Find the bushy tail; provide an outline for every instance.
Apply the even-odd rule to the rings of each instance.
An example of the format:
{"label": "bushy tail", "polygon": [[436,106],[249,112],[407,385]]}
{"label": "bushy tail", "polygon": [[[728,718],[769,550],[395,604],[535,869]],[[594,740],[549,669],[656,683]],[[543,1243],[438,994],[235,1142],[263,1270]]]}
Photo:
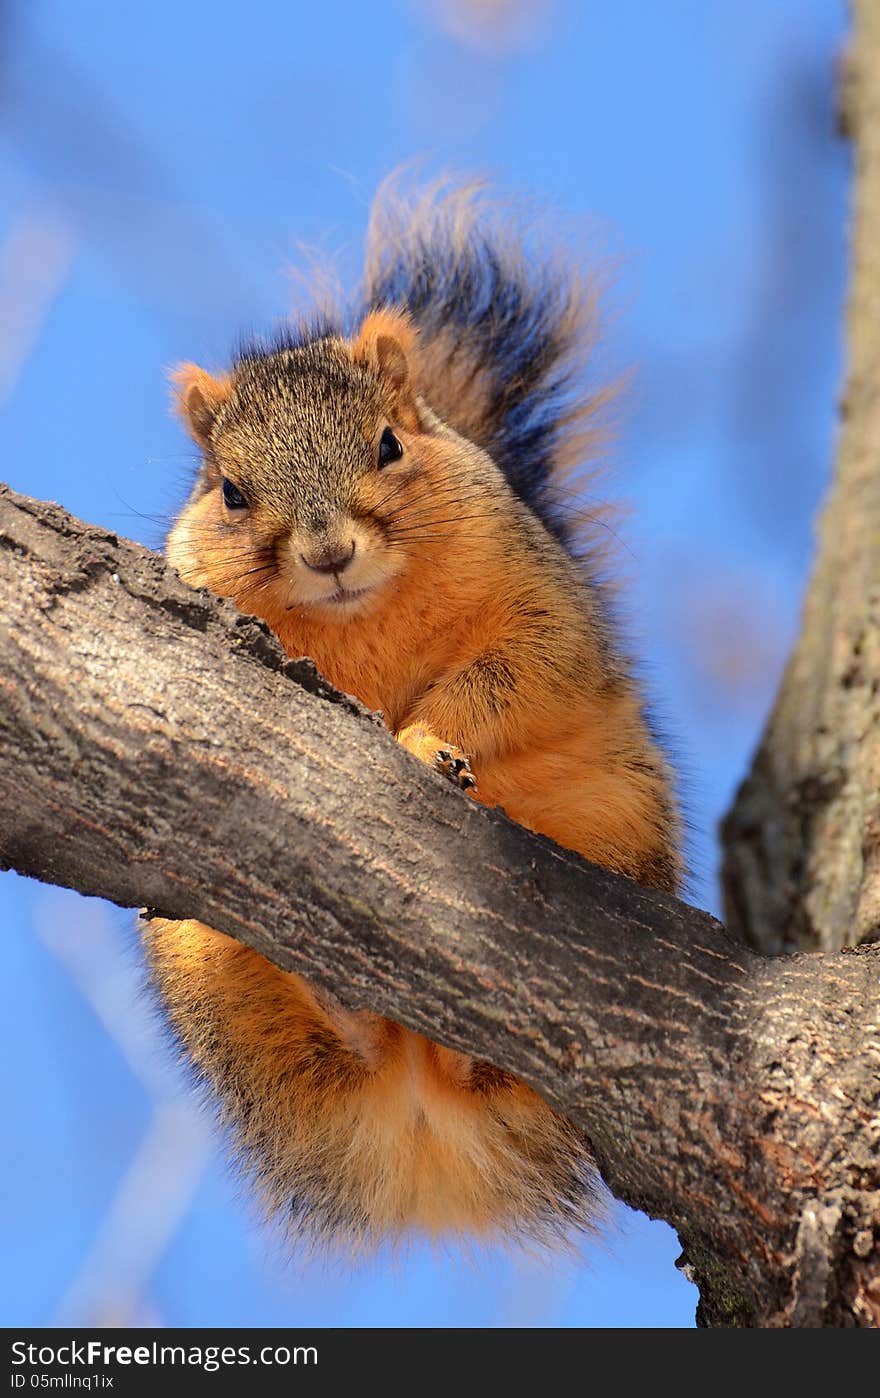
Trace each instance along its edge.
{"label": "bushy tail", "polygon": [[367,244],[365,295],[367,309],[406,308],[420,333],[418,375],[431,407],[461,434],[489,452],[514,490],[570,548],[580,521],[562,484],[594,452],[598,433],[596,413],[609,394],[588,394],[583,382],[587,356],[595,340],[594,295],[560,259],[535,256],[528,228],[512,229],[506,209],[490,203],[480,183],[457,185],[443,180],[410,195],[394,175],[380,190],[373,208]]}

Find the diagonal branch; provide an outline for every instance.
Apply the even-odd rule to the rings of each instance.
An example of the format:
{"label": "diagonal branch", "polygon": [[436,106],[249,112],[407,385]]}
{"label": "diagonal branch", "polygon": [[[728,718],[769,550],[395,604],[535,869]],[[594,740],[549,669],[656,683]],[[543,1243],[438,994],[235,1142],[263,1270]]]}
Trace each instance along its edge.
{"label": "diagonal branch", "polygon": [[[617,1196],[677,1226],[703,1292],[703,1317],[711,1322],[818,1323],[839,1312],[861,1324],[880,1318],[863,1242],[880,1199],[878,956],[872,952],[765,961],[742,949],[712,917],[587,864],[463,797],[399,747],[372,714],[330,688],[307,661],[288,661],[262,624],[182,585],[158,556],[0,486],[0,866],[133,907],[147,903],[173,917],[198,917],[327,987],[349,1005],[372,1007],[448,1045],[474,1052],[520,1074],[589,1134],[605,1178]],[[807,1264],[818,1246],[850,1257],[844,1282]]]}

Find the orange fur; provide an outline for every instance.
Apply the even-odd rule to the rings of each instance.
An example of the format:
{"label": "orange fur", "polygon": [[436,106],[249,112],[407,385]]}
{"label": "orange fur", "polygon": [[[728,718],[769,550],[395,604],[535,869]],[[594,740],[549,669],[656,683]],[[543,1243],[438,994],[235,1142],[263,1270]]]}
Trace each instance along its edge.
{"label": "orange fur", "polygon": [[175,367],[170,376],[174,390],[175,404],[178,412],[189,427],[196,441],[204,447],[209,444],[211,423],[229,394],[232,382],[230,375],[224,375],[218,378],[193,363],[186,363]]}
{"label": "orange fur", "polygon": [[[247,948],[199,923],[152,921],[147,930],[148,950],[164,987],[171,1020],[186,1038],[190,1052],[226,1105],[225,1120],[240,1128],[243,1109],[249,1114],[249,1128],[239,1136],[266,1208],[296,1217],[314,1234],[344,1234],[350,1246],[361,1246],[380,1237],[395,1238],[414,1228],[436,1238],[453,1227],[483,1237],[502,1236],[530,1218],[538,1235],[559,1240],[565,1223],[576,1221],[582,1201],[583,1148],[574,1130],[527,1087],[505,1074],[475,1070],[470,1060],[376,1016],[349,1013],[318,998],[302,978],[280,970]],[[560,1213],[555,1198],[572,1196],[579,1200]],[[294,1180],[301,1204],[292,1208],[291,1187]]]}
{"label": "orange fur", "polygon": [[368,363],[378,374],[388,392],[389,404],[396,420],[410,430],[417,430],[419,422],[417,408],[413,397],[409,361],[416,348],[417,336],[409,318],[404,312],[383,310],[374,312],[367,316],[352,346],[353,360]]}

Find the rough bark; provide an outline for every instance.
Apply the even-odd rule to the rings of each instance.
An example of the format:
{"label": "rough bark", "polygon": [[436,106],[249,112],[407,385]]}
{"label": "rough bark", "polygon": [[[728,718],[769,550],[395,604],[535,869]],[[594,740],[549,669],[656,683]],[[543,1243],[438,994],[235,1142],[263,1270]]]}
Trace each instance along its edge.
{"label": "rough bark", "polygon": [[842,407],[843,426],[834,483],[820,527],[818,559],[805,604],[801,633],[751,770],[724,825],[724,881],[727,923],[758,949],[767,953],[815,949],[830,950],[880,939],[880,317],[880,7],[875,0],[858,0],[854,7],[856,26],[844,93],[845,128],[855,141],[857,166],[852,274],[848,322],[849,379]]}
{"label": "rough bark", "polygon": [[473,1052],[520,1074],[589,1134],[604,1178],[617,1196],[676,1226],[702,1296],[700,1318],[708,1324],[880,1325],[880,949],[770,960],[746,950],[710,916],[597,869],[473,803],[402,750],[370,714],[326,685],[307,662],[289,662],[261,624],[182,586],[155,554],[79,523],[59,509],[0,492],[0,865],[127,906],[149,904],[172,916],[200,918],[331,989],[349,1005],[370,1006],[449,1045]]}

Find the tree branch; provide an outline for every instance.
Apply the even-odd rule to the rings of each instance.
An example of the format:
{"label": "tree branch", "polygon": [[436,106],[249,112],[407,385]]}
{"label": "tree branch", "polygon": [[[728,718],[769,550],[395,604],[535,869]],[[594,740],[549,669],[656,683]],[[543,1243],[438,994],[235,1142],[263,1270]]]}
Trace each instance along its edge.
{"label": "tree branch", "polygon": [[[0,866],[133,907],[146,903],[173,917],[197,917],[329,988],[350,1006],[369,1006],[441,1042],[478,1054],[521,1075],[590,1135],[603,1176],[617,1196],[676,1226],[703,1292],[702,1318],[715,1323],[878,1323],[880,1310],[873,1228],[880,1225],[878,954],[762,960],[740,947],[712,917],[592,866],[465,798],[399,747],[373,715],[326,685],[308,661],[288,661],[264,625],[182,585],[158,556],[1,487],[0,506]],[[822,1280],[808,1263],[819,1239],[847,1262]]]}

